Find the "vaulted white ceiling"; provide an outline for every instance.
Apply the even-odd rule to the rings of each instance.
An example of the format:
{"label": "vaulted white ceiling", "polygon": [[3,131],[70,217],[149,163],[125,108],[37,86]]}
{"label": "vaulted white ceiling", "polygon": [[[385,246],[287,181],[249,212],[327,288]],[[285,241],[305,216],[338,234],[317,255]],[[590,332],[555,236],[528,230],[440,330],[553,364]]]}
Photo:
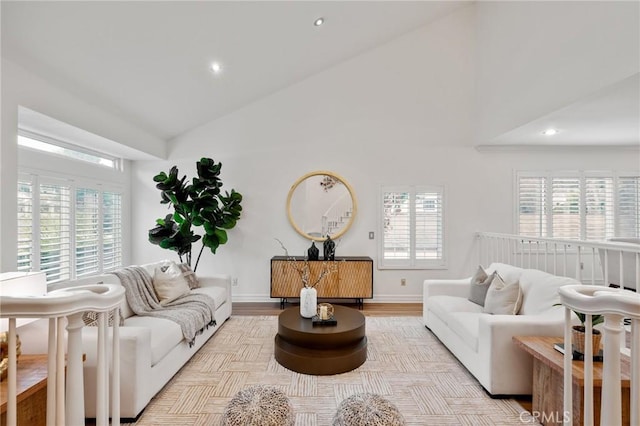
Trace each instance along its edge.
{"label": "vaulted white ceiling", "polygon": [[[242,107],[416,29],[471,3],[464,1],[166,1],[103,1],[59,2],[1,1],[2,56],[43,77],[48,81],[162,139],[169,140],[200,125],[230,113]],[[613,140],[616,145],[640,145],[640,90],[637,75],[590,95],[485,142],[494,145],[607,145]],[[552,139],[542,135],[540,129],[548,126],[561,130]],[[223,72],[216,76],[208,69],[212,60],[222,63]],[[326,19],[325,25],[316,28],[313,23],[320,15]]]}
{"label": "vaulted white ceiling", "polygon": [[[154,135],[167,140],[293,84],[441,17],[470,2],[445,1],[405,2],[331,2],[325,1],[245,2],[241,1],[159,2],[10,2],[2,1],[2,55],[64,89],[123,118]],[[223,67],[221,75],[215,77],[208,67],[212,61],[219,61]],[[322,27],[313,26],[314,20],[322,15],[326,21]]]}

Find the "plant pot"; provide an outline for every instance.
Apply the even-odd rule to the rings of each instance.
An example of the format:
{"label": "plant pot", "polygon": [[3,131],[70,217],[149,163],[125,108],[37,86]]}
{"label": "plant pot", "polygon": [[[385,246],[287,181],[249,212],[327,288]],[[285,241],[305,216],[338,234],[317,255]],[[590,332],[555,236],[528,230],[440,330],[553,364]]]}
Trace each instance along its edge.
{"label": "plant pot", "polygon": [[[581,354],[585,353],[585,326],[573,326],[572,331],[572,340],[574,349]],[[596,355],[599,351],[602,336],[599,330],[594,329],[592,335],[592,353]]]}
{"label": "plant pot", "polygon": [[300,315],[305,318],[312,318],[317,312],[317,291],[315,288],[307,287],[302,287],[300,294]]}

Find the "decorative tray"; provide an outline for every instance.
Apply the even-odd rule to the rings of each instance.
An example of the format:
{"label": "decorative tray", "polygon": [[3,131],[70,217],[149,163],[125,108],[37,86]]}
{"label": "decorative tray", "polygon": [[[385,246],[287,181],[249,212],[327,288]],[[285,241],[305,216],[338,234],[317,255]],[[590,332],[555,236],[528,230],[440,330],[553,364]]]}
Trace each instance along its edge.
{"label": "decorative tray", "polygon": [[314,326],[318,325],[319,326],[330,326],[337,325],[337,320],[333,317],[329,317],[331,318],[325,320],[321,320],[318,315],[314,315],[312,318],[312,325]]}

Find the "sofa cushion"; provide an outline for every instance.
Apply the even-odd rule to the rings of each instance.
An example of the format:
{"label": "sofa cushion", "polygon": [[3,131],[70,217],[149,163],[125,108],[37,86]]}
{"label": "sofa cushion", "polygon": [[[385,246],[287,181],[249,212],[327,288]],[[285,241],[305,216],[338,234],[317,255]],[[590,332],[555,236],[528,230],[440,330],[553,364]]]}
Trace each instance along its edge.
{"label": "sofa cushion", "polygon": [[505,284],[511,284],[519,281],[520,277],[524,270],[523,268],[517,267],[512,265],[500,263],[491,263],[487,269],[487,274],[491,274],[492,272],[497,271],[500,275]]}
{"label": "sofa cushion", "polygon": [[484,306],[487,291],[492,281],[495,276],[495,272],[490,275],[488,275],[484,269],[480,265],[477,271],[471,279],[470,284],[470,291],[468,299],[472,302],[477,304],[481,306]]}
{"label": "sofa cushion", "polygon": [[550,309],[553,305],[560,302],[558,290],[561,286],[572,284],[579,284],[578,281],[572,278],[553,275],[539,270],[531,269],[523,270],[520,280],[520,284],[523,292],[523,300],[520,314],[529,315],[535,315]]}
{"label": "sofa cushion", "polygon": [[190,290],[189,286],[180,268],[173,261],[167,266],[156,266],[153,276],[153,286],[159,301],[162,306],[176,299],[185,294],[188,294]]}
{"label": "sofa cushion", "polygon": [[229,297],[226,290],[222,287],[216,286],[204,286],[206,287],[201,287],[191,290],[192,293],[199,293],[206,294],[213,298],[215,302],[215,309],[217,310],[221,305],[227,301],[227,297]]}
{"label": "sofa cushion", "polygon": [[146,316],[133,316],[125,320],[125,326],[141,327],[148,328],[151,332],[150,348],[151,354],[151,362],[152,366],[164,358],[174,347],[182,342],[184,338],[180,325],[173,321],[161,318]]}
{"label": "sofa cushion", "polygon": [[459,312],[454,315],[450,315],[449,318],[448,325],[451,331],[458,335],[462,341],[475,351],[477,351],[478,346],[479,324],[479,319],[482,314],[481,313],[467,312]]}
{"label": "sofa cushion", "polygon": [[515,282],[510,284],[506,284],[498,272],[493,280],[487,294],[483,310],[485,313],[496,314],[516,315],[519,312],[522,302],[523,297],[519,282]]}
{"label": "sofa cushion", "polygon": [[464,298],[460,297],[443,295],[429,297],[427,300],[427,305],[430,311],[446,324],[452,316],[451,312],[463,312],[478,313],[482,312],[482,307]]}

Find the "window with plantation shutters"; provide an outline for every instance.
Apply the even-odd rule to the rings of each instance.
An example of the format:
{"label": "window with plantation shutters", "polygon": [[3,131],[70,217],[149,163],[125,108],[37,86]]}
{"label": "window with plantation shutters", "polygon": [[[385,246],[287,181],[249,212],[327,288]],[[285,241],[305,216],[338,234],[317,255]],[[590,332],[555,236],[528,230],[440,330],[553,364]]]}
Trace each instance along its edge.
{"label": "window with plantation shutters", "polygon": [[568,239],[580,239],[581,217],[580,198],[581,194],[580,187],[580,182],[579,178],[559,177],[551,179],[551,209],[552,217],[551,221],[552,227],[552,235],[557,238]]}
{"label": "window with plantation shutters", "polygon": [[380,233],[382,237],[379,244],[379,267],[383,269],[418,269],[441,268],[445,267],[444,250],[443,205],[443,187],[417,187],[413,186],[391,187],[384,186],[381,190],[381,198],[382,220]]}
{"label": "window with plantation shutters", "polygon": [[618,212],[617,235],[621,237],[640,238],[640,177],[636,176],[620,176],[617,181],[618,185],[617,198]]}
{"label": "window with plantation shutters", "polygon": [[605,240],[614,236],[614,204],[613,177],[585,177],[584,191],[585,195],[585,224],[584,239],[589,240]]}
{"label": "window with plantation shutters", "polygon": [[520,172],[517,176],[517,228],[520,235],[568,239],[603,240],[614,237],[640,237],[640,204],[639,189],[640,177],[619,175],[613,172],[556,172],[552,173]]}
{"label": "window with plantation shutters", "polygon": [[59,281],[71,278],[70,268],[71,246],[71,206],[70,187],[63,184],[40,182],[38,196],[39,212],[39,270],[46,273],[47,281]]}
{"label": "window with plantation shutters", "polygon": [[18,184],[18,269],[22,271],[45,271],[48,282],[55,282],[113,270],[122,266],[122,192],[102,191],[99,184],[94,188],[68,181],[30,174],[20,176]]}
{"label": "window with plantation shutters", "polygon": [[518,211],[519,235],[538,236],[546,235],[547,220],[546,197],[546,177],[528,177],[524,176],[519,179],[518,184],[518,198],[519,202]]}
{"label": "window with plantation shutters", "polygon": [[99,240],[100,236],[99,231],[99,199],[100,193],[96,190],[84,188],[80,188],[75,191],[76,196],[75,203],[75,265],[76,277],[81,277],[99,272]]}
{"label": "window with plantation shutters", "polygon": [[34,248],[32,234],[32,230],[34,226],[33,197],[33,183],[29,177],[21,179],[18,183],[18,197],[17,206],[18,210],[17,233],[17,240],[18,244],[17,251],[17,267],[18,271],[32,271],[32,260]]}
{"label": "window with plantation shutters", "polygon": [[119,268],[122,264],[122,194],[114,192],[105,191],[103,194],[102,207],[103,205],[102,226],[102,258],[104,271],[111,271]]}

